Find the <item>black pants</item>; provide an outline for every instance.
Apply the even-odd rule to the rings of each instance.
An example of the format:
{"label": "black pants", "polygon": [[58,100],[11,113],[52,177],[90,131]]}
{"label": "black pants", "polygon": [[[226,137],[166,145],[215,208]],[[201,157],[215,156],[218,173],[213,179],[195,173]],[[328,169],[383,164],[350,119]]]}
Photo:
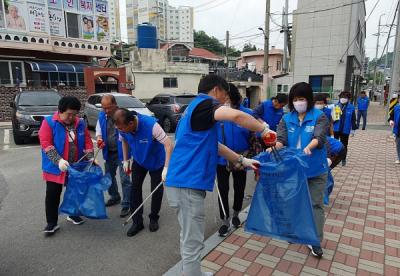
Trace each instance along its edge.
{"label": "black pants", "polygon": [[58,220],[58,210],[63,186],[64,185],[53,182],[47,181],[46,184],[46,192],[45,205],[46,219],[48,224],[57,224]]}
{"label": "black pants", "polygon": [[[132,165],[132,179],[131,202],[131,210],[134,211],[138,208],[143,201],[142,188],[144,180],[148,171],[148,170],[138,164],[134,161]],[[159,216],[158,214],[161,208],[164,187],[162,186],[152,195],[151,208],[151,212],[149,218],[153,220],[158,220]],[[163,167],[155,171],[151,171],[149,172],[151,179],[151,192],[155,189],[161,181],[162,177],[162,173]],[[143,206],[135,215],[133,218],[133,223],[143,223]]]}
{"label": "black pants", "polygon": [[334,132],[334,138],[340,140],[344,146],[346,150],[346,154],[345,152],[343,160],[346,160],[347,156],[347,150],[348,146],[349,134],[345,134],[340,132]]}
{"label": "black pants", "polygon": [[[220,216],[221,219],[226,219],[229,217],[229,180],[230,172],[226,168],[226,166],[222,165],[217,165],[217,173],[218,187],[221,195],[222,201],[227,217],[225,218],[221,204],[222,203],[218,200],[219,204]],[[241,212],[243,202],[244,194],[246,183],[246,177],[247,173],[244,169],[239,171],[232,171],[233,179],[234,197],[233,210],[237,212]]]}
{"label": "black pants", "polygon": [[329,167],[332,169],[334,169],[341,161],[345,159],[347,152],[347,150],[344,146],[343,149],[336,155],[330,157],[332,162],[331,166]]}

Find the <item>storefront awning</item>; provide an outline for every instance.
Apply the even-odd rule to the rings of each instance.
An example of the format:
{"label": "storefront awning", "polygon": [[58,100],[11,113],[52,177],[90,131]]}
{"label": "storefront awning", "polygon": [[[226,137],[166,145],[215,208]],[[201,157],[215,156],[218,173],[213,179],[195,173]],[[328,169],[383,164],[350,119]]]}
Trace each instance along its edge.
{"label": "storefront awning", "polygon": [[89,66],[85,64],[73,63],[66,63],[44,62],[34,62],[30,61],[25,63],[29,64],[33,72],[52,72],[73,73],[83,73],[83,68]]}

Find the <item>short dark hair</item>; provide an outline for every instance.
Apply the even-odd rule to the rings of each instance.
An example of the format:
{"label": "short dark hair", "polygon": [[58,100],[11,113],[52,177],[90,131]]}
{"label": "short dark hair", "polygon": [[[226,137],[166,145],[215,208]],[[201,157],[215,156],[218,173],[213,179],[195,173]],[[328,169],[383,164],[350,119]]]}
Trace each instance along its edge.
{"label": "short dark hair", "polygon": [[213,74],[211,74],[204,76],[200,81],[198,87],[198,93],[207,93],[207,94],[216,86],[228,92],[229,90],[229,85],[225,79],[217,75]]}
{"label": "short dark hair", "polygon": [[81,108],[81,102],[76,97],[72,96],[64,96],[59,100],[58,107],[58,111],[61,113],[63,113],[69,109],[79,111]]}
{"label": "short dark hair", "polygon": [[323,93],[318,93],[314,95],[314,102],[321,101],[323,101],[325,105],[326,103],[327,105],[327,94]]}
{"label": "short dark hair", "polygon": [[283,104],[287,104],[288,102],[288,98],[287,94],[282,93],[278,93],[280,94],[277,94],[275,98],[278,102],[278,103]]}
{"label": "short dark hair", "polygon": [[366,91],[362,91],[359,93],[363,94],[366,94]]}
{"label": "short dark hair", "polygon": [[[132,121],[136,118],[134,117],[137,116],[137,112],[135,111],[129,111],[128,109],[124,108],[118,108],[115,113],[114,116],[114,121],[117,122],[121,122],[125,125],[127,125]],[[118,118],[115,117],[118,116]]]}
{"label": "short dark hair", "polygon": [[242,97],[241,96],[237,88],[234,84],[230,83],[229,84],[228,96],[230,100],[232,105],[236,107],[239,107],[241,100]]}
{"label": "short dark hair", "polygon": [[290,111],[293,111],[294,109],[293,101],[295,97],[304,97],[307,101],[307,111],[312,110],[310,109],[314,108],[313,92],[312,88],[310,84],[304,82],[300,82],[293,85],[290,90],[289,95],[289,100],[288,104]]}
{"label": "short dark hair", "polygon": [[351,97],[351,93],[347,91],[343,91],[339,94],[339,98],[343,98],[344,97],[350,99]]}

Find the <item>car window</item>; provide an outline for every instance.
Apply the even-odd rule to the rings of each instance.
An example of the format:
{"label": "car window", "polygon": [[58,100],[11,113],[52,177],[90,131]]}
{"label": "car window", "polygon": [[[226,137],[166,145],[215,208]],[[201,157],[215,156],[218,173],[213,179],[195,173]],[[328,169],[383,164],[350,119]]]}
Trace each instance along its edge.
{"label": "car window", "polygon": [[101,104],[101,101],[102,97],[100,96],[95,96],[94,103],[95,104]]}
{"label": "car window", "polygon": [[157,97],[154,98],[154,100],[153,98],[149,104],[159,104],[160,102],[159,98]]}
{"label": "car window", "polygon": [[163,104],[168,104],[169,102],[169,97],[160,97],[160,103]]}
{"label": "car window", "polygon": [[21,106],[58,106],[58,103],[61,98],[62,97],[58,94],[53,92],[24,92],[26,93],[21,93],[18,100],[18,105]]}
{"label": "car window", "polygon": [[176,98],[175,96],[176,103],[181,104],[185,104],[183,105],[190,104],[192,102],[195,97],[196,96],[177,96]]}
{"label": "car window", "polygon": [[122,108],[143,108],[145,107],[143,103],[139,100],[136,98],[132,96],[116,96],[117,105]]}
{"label": "car window", "polygon": [[90,96],[88,99],[88,103],[92,105],[96,104],[94,103],[95,101],[95,96]]}

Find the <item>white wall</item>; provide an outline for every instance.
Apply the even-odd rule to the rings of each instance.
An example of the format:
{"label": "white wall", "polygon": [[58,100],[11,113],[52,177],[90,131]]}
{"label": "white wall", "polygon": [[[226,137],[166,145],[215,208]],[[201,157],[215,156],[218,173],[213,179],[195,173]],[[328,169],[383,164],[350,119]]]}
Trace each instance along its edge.
{"label": "white wall", "polygon": [[[173,92],[185,92],[190,93],[197,94],[197,90],[200,79],[202,75],[200,74],[174,74],[156,73],[152,73],[134,72],[135,80],[135,90],[133,91],[133,95],[140,99],[144,99],[145,100],[153,98],[156,95],[160,93]],[[163,88],[163,78],[169,78],[172,77],[177,77],[178,87],[176,88]]]}

